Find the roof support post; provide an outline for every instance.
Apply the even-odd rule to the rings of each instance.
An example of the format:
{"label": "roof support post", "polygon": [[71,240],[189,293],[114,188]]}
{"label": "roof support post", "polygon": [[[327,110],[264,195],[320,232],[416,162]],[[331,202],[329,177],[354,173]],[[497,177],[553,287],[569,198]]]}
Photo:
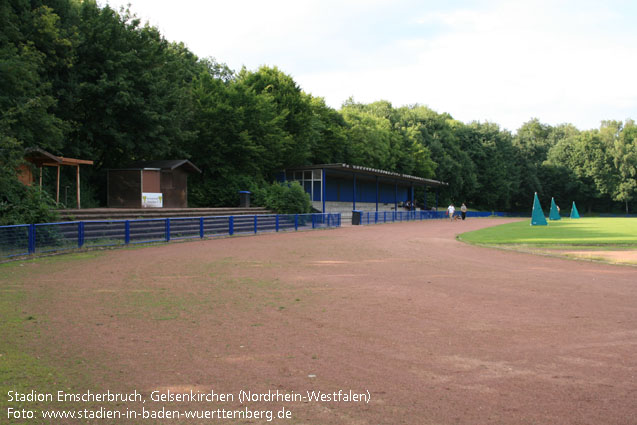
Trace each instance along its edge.
{"label": "roof support post", "polygon": [[59,204],[60,186],[60,165],[57,165],[57,177],[56,196],[56,204]]}
{"label": "roof support post", "polygon": [[399,183],[395,182],[395,210],[396,214],[398,211],[397,206],[398,208],[398,184]]}
{"label": "roof support post", "polygon": [[322,192],[321,190],[322,208],[322,213],[325,214],[326,212],[326,175],[325,168],[323,168],[322,171],[322,179],[321,184]]}
{"label": "roof support post", "polygon": [[140,183],[139,202],[140,208],[144,207],[143,206],[143,189],[144,185],[143,180],[143,169],[141,169],[139,170],[140,174]]}
{"label": "roof support post", "polygon": [[356,175],[357,174],[353,173],[353,210],[356,210]]}
{"label": "roof support post", "polygon": [[77,197],[77,208],[79,209],[81,208],[80,203],[80,168],[79,163],[76,167],[76,177]]}
{"label": "roof support post", "polygon": [[414,186],[412,182],[411,187],[411,203],[410,210],[415,211],[415,197]]}
{"label": "roof support post", "polygon": [[379,208],[379,178],[380,177],[376,176],[376,212],[378,212]]}

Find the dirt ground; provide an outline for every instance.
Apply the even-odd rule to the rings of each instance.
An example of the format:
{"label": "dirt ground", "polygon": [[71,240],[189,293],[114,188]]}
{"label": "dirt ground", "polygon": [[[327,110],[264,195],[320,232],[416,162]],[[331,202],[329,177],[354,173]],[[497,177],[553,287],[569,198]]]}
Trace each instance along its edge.
{"label": "dirt ground", "polygon": [[619,250],[615,251],[593,250],[571,250],[567,251],[563,251],[563,254],[570,257],[581,259],[595,260],[604,261],[612,263],[632,265],[637,265],[637,250]]}
{"label": "dirt ground", "polygon": [[[233,402],[189,403],[187,408],[290,409],[291,419],[273,419],[272,424],[538,424],[637,424],[637,272],[635,268],[569,260],[470,246],[454,240],[457,233],[502,223],[507,220],[481,219],[450,223],[443,220],[354,227],[317,231],[219,239],[115,250],[73,261],[25,262],[31,277],[24,284],[28,294],[24,311],[45,319],[35,324],[33,351],[78,375],[68,377],[94,390],[139,391],[147,398],[154,391],[231,393]],[[370,401],[237,401],[241,389],[263,395],[275,392],[306,395],[308,391],[367,394]],[[162,420],[155,423],[268,423],[267,419]],[[117,423],[153,423],[137,419]],[[170,409],[186,406],[168,402]]]}

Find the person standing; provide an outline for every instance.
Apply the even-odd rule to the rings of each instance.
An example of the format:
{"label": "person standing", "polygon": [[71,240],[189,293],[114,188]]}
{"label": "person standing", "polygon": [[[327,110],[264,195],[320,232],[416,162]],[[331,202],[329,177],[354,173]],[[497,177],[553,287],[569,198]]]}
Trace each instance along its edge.
{"label": "person standing", "polygon": [[455,213],[455,208],[453,204],[450,204],[447,210],[448,211],[448,215],[450,220],[453,221],[453,217]]}
{"label": "person standing", "polygon": [[462,203],[461,208],[461,212],[462,220],[465,220],[467,211],[467,207],[466,207],[465,203]]}

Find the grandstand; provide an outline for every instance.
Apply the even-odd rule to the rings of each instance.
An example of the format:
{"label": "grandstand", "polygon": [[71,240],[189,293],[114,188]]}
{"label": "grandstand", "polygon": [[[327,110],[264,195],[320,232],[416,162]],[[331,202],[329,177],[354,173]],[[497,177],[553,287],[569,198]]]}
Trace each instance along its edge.
{"label": "grandstand", "polygon": [[[347,164],[320,164],[287,168],[280,174],[279,181],[298,181],[310,196],[314,208],[318,211],[325,213],[342,213],[345,221],[354,210],[365,211],[396,211],[401,208],[405,210],[420,208],[425,209],[438,208],[438,191],[440,187],[448,186],[448,183],[389,171]],[[428,201],[425,195],[424,205],[416,205],[414,191],[416,187],[435,188],[435,200]]]}

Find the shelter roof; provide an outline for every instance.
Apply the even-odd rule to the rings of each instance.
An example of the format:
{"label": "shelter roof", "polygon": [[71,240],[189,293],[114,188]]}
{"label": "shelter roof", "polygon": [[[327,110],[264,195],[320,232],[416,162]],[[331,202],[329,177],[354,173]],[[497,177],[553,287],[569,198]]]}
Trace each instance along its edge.
{"label": "shelter roof", "polygon": [[25,152],[25,159],[39,166],[46,165],[50,166],[67,165],[93,165],[94,162],[90,160],[86,160],[57,156],[39,148],[28,148]]}
{"label": "shelter roof", "polygon": [[434,187],[446,186],[450,185],[445,182],[399,173],[367,167],[342,163],[337,163],[335,164],[323,164],[291,167],[286,169],[286,171],[295,171],[317,169],[325,169],[349,172],[364,175],[369,175],[390,178],[396,180],[406,181]]}
{"label": "shelter roof", "polygon": [[188,160],[184,159],[180,159],[178,160],[166,160],[144,161],[135,162],[128,167],[128,169],[150,169],[173,170],[180,167],[184,167],[184,170],[190,172],[196,172],[201,173],[201,170]]}

